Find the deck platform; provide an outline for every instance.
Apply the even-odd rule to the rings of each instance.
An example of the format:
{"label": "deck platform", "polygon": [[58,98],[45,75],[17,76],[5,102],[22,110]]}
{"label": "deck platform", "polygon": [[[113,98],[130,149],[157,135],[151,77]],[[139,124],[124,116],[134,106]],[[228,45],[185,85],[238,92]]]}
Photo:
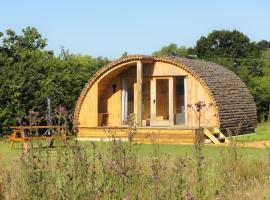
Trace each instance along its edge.
{"label": "deck platform", "polygon": [[[171,127],[137,127],[136,132],[134,138],[134,142],[141,143],[153,143],[174,144],[187,144],[194,143],[195,139],[195,135],[196,129],[195,127],[179,126],[173,126]],[[124,127],[97,127],[99,128],[91,127],[80,127],[78,133],[78,140],[85,141],[109,141],[113,139],[113,138],[120,139],[124,141],[128,141],[128,135],[132,130],[131,128],[122,126]]]}

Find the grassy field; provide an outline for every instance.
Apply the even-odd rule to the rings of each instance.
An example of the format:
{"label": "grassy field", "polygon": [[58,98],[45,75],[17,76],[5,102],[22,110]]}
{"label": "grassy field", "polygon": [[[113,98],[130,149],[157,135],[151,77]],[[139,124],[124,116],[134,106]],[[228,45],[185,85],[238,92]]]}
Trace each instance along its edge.
{"label": "grassy field", "polygon": [[[160,153],[175,157],[181,155],[190,155],[194,153],[194,145],[187,145],[165,144],[156,145],[146,144],[137,145],[139,155],[145,158],[150,157],[157,149]],[[0,139],[0,161],[5,165],[9,165],[12,161],[16,161],[20,156],[23,151],[21,145],[22,144],[15,144],[12,150],[9,147],[9,143],[4,139]],[[242,142],[261,141],[270,140],[270,126],[264,125],[259,124],[256,130],[256,133],[245,136],[238,136],[232,139]],[[222,151],[226,151],[229,147],[223,146],[205,145],[203,149],[204,155],[210,158],[216,158]],[[239,148],[239,151],[242,155],[250,158],[255,157],[263,157],[265,153],[265,149],[250,148],[244,147],[246,148]],[[99,151],[103,151],[109,147],[111,143],[101,142],[96,142],[97,148]],[[80,144],[87,148],[90,154],[92,150],[90,142],[80,142]],[[60,144],[56,144],[57,148],[65,148],[61,142]],[[56,150],[56,147],[48,150],[53,154]],[[47,146],[44,142],[42,146]]]}
{"label": "grassy field", "polygon": [[[145,158],[150,157],[156,152],[154,151],[158,151],[162,154],[165,154],[174,157],[181,155],[181,156],[190,155],[194,154],[194,145],[188,145],[166,144],[153,145],[151,144],[140,144],[142,145],[137,145],[139,157],[140,156]],[[5,140],[0,140],[0,161],[4,165],[8,165],[15,161],[19,159],[20,156],[23,151],[20,145],[18,143],[11,151],[9,147],[9,143]],[[206,157],[213,158],[217,158],[222,151],[226,151],[229,147],[223,146],[205,145],[203,148],[203,152]],[[244,147],[239,149],[239,151],[242,155],[250,158],[255,157],[263,157],[266,152],[266,149],[256,148],[252,148]],[[110,143],[102,142],[96,142],[98,152],[99,151],[103,151],[110,147]],[[85,147],[92,154],[92,145],[88,142],[80,142],[81,145]],[[57,144],[57,148],[45,149],[53,153],[60,148],[66,148],[61,144]]]}
{"label": "grassy field", "polygon": [[[9,150],[9,143],[3,138],[0,142],[0,199],[110,199],[184,199],[188,200],[195,199],[223,199],[240,200],[269,199],[270,187],[270,152],[268,148],[254,148],[240,147],[234,141],[230,146],[201,145],[156,145],[152,144],[132,145],[122,142],[81,142],[77,146],[73,140],[66,148],[62,143],[55,144],[55,148],[40,148],[36,147],[27,153],[23,153],[22,147],[18,143],[13,150]],[[264,140],[268,138],[269,127],[259,126],[256,133],[248,136],[248,141]],[[238,137],[233,141],[247,140],[242,137]]]}
{"label": "grassy field", "polygon": [[236,140],[244,142],[261,141],[270,140],[270,125],[266,124],[262,125],[263,124],[258,124],[258,127],[256,129],[256,133],[247,135],[239,136],[235,137],[235,139],[238,139]]}

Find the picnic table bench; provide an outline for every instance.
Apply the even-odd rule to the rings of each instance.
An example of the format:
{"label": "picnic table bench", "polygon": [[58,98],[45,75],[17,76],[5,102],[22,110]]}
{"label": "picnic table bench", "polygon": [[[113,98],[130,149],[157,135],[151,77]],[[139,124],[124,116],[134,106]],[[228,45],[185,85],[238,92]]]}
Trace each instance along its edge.
{"label": "picnic table bench", "polygon": [[15,142],[19,142],[23,144],[23,149],[28,149],[28,143],[34,141],[48,140],[48,145],[50,148],[53,144],[53,140],[61,140],[65,142],[66,144],[67,138],[68,140],[70,136],[68,135],[66,130],[66,126],[13,126],[15,127],[10,127],[12,128],[12,132],[8,139],[10,142],[10,148],[12,149],[14,145]]}

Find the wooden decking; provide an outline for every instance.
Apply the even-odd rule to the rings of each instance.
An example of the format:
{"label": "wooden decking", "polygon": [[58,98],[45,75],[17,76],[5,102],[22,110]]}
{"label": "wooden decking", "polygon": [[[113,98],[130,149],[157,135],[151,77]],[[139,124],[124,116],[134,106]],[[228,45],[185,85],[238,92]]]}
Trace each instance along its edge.
{"label": "wooden decking", "polygon": [[[80,127],[77,138],[78,140],[91,141],[111,141],[113,138],[118,139],[125,141],[128,141],[128,136],[133,130],[135,133],[133,139],[134,142],[139,143],[154,144],[152,143],[163,144],[191,144],[195,142],[195,138],[197,129],[194,127],[181,126],[161,127],[139,127],[135,130],[125,126],[122,127],[96,127],[98,128],[90,127]],[[209,141],[214,144],[227,143],[229,142],[227,138],[216,128],[204,128],[203,132],[204,134],[205,141]]]}
{"label": "wooden decking", "polygon": [[[183,127],[177,126],[179,127],[144,127],[136,128],[136,133],[134,137],[134,142],[141,143],[164,143],[175,144],[194,143],[195,139],[195,128],[187,127]],[[131,129],[127,127],[112,127],[96,128],[92,128],[80,127],[78,135],[78,140],[83,140],[104,141],[108,141],[113,138],[120,139],[126,141],[128,140],[128,135]]]}

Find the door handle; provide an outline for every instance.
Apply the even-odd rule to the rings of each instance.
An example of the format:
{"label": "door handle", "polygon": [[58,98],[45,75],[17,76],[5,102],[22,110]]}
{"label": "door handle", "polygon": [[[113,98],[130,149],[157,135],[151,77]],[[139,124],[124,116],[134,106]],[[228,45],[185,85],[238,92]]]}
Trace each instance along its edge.
{"label": "door handle", "polygon": [[153,101],[153,104],[157,103],[156,102],[155,98]]}

